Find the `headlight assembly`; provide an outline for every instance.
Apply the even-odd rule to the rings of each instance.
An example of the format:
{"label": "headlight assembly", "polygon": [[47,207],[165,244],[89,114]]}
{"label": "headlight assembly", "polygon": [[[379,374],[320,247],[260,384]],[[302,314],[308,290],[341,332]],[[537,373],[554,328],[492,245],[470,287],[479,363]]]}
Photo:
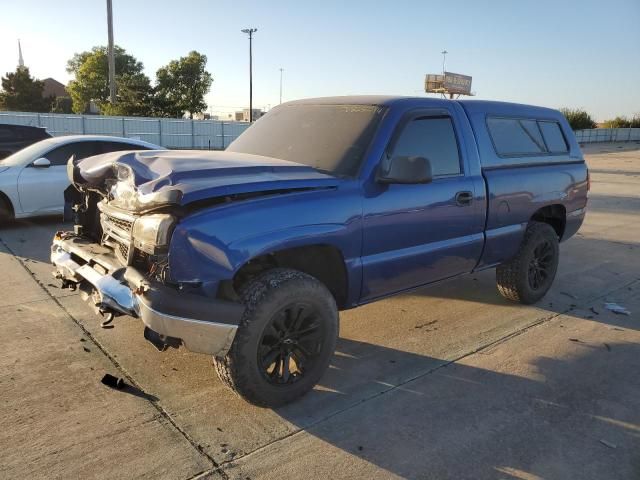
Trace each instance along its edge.
{"label": "headlight assembly", "polygon": [[166,214],[150,214],[138,218],[133,225],[133,236],[134,246],[140,250],[147,253],[152,254],[162,253],[168,245],[176,219],[172,215]]}

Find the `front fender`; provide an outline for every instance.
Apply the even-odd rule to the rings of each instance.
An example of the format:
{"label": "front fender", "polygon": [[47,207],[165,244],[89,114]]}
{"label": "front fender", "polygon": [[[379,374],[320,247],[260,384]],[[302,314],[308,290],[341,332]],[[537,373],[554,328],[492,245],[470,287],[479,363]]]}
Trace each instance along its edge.
{"label": "front fender", "polygon": [[169,254],[169,263],[171,279],[176,282],[199,283],[207,295],[214,294],[220,281],[232,279],[236,272],[249,260],[261,255],[290,248],[311,245],[330,245],[336,247],[342,254],[348,269],[357,268],[361,250],[360,224],[361,220],[361,202],[348,192],[324,191],[320,192],[304,192],[215,207],[186,218],[177,225],[172,237]]}

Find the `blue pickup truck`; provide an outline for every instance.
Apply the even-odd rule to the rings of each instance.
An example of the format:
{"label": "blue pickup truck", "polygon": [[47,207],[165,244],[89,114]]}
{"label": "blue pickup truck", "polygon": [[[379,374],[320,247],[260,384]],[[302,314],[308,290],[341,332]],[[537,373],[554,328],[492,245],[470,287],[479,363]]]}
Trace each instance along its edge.
{"label": "blue pickup truck", "polygon": [[51,254],[56,276],[68,288],[79,289],[107,323],[122,314],[141,318],[145,337],[161,350],[182,345],[192,351],[212,355],[220,379],[249,402],[270,407],[286,404],[313,388],[330,364],[339,330],[338,312],[419,287],[485,269],[496,268],[497,292],[511,300],[529,305],[541,299],[552,285],[559,261],[559,243],[575,234],[584,220],[589,184],[589,172],[569,125],[558,110],[490,101],[460,101],[426,98],[356,96],[312,99],[287,103],[271,110],[222,152],[196,151],[147,151],[107,153],[67,164],[73,191],[65,193],[75,222],[73,231],[55,233]]}

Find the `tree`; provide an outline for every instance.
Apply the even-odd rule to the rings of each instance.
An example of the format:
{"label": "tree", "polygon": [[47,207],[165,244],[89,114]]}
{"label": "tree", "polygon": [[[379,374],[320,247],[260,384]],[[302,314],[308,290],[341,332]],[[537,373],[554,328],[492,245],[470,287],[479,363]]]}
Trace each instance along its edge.
{"label": "tree", "polygon": [[19,66],[15,72],[9,72],[1,79],[2,89],[0,92],[0,110],[7,110],[37,112],[48,112],[53,98],[43,98],[43,92],[44,86],[43,82],[32,77],[27,67]]}
{"label": "tree", "polygon": [[585,110],[579,109],[562,108],[560,110],[567,120],[573,130],[592,129],[597,127],[596,122],[592,118]]}
{"label": "tree", "polygon": [[622,116],[618,116],[613,119],[610,119],[603,122],[603,128],[627,128],[631,127],[632,121],[627,118],[628,117]]}
{"label": "tree", "polygon": [[137,116],[147,116],[151,115],[152,99],[152,88],[147,77],[141,73],[132,75],[128,74],[121,75],[117,80],[117,101],[114,105],[108,102],[101,104],[101,112],[106,115],[115,115],[124,116],[128,115]]}
{"label": "tree", "polygon": [[116,105],[110,105],[109,100],[108,64],[107,47],[97,46],[90,51],[76,53],[72,59],[68,61],[67,72],[75,74],[75,79],[70,82],[67,89],[72,99],[74,113],[84,113],[88,111],[91,101],[95,102],[103,113],[108,113],[122,115],[148,115],[150,110],[150,96],[152,91],[149,79],[143,74],[143,64],[119,46],[114,46],[116,93]]}
{"label": "tree", "polygon": [[54,98],[51,108],[51,113],[61,113],[68,114],[73,112],[72,105],[72,99],[68,96],[59,96]]}
{"label": "tree", "polygon": [[167,65],[159,69],[156,74],[156,83],[154,99],[154,113],[159,116],[172,117],[182,117],[187,111],[192,119],[194,114],[206,110],[207,105],[204,99],[210,88],[213,81],[212,75],[206,69],[207,57],[195,51],[191,51],[186,57],[182,57],[178,60],[173,60]]}

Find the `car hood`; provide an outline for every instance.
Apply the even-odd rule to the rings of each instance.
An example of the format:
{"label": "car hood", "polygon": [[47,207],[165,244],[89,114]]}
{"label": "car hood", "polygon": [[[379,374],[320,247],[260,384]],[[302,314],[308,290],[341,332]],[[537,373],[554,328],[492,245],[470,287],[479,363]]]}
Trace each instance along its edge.
{"label": "car hood", "polygon": [[307,189],[332,188],[338,185],[339,179],[302,164],[268,157],[232,152],[210,151],[136,151],[132,152],[114,152],[88,158],[76,164],[70,161],[69,172],[70,179],[79,188],[97,189],[107,195],[111,204],[128,210],[145,211],[169,204],[184,206],[196,202],[217,198],[257,192],[277,192]]}

